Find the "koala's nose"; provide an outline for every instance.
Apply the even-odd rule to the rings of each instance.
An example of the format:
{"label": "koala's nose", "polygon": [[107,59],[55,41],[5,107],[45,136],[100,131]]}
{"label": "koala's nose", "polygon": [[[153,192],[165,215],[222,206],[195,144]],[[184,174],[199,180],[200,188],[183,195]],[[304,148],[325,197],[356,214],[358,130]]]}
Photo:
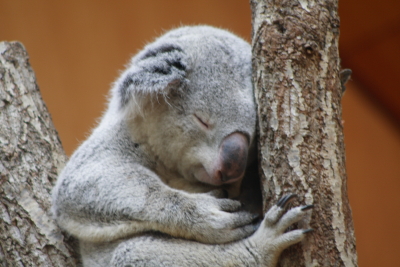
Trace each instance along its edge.
{"label": "koala's nose", "polygon": [[217,180],[221,181],[223,183],[231,183],[236,181],[242,178],[244,174],[247,162],[248,152],[249,147],[248,142],[246,136],[240,133],[233,133],[227,137],[223,140],[220,147],[219,160],[218,166],[214,174]]}

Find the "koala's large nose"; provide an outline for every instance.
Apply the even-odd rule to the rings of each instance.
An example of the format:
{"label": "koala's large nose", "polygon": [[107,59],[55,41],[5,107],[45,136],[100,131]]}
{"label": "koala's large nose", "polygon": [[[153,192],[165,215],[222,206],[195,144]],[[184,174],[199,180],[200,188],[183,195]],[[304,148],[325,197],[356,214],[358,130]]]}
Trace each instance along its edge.
{"label": "koala's large nose", "polygon": [[223,183],[231,183],[236,181],[242,178],[244,174],[247,162],[248,152],[249,146],[248,141],[245,135],[240,133],[233,133],[227,137],[223,140],[220,147],[219,160],[214,176],[215,178]]}

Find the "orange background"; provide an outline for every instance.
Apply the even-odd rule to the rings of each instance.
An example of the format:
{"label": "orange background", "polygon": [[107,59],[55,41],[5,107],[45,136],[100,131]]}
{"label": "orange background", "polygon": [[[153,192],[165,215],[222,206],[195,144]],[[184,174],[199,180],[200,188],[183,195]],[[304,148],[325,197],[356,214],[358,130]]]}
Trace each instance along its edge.
{"label": "orange background", "polygon": [[[17,40],[22,41],[29,53],[43,97],[52,115],[53,120],[68,155],[86,138],[105,108],[106,96],[111,84],[130,57],[163,31],[184,24],[208,24],[229,29],[250,41],[251,17],[248,1],[241,0],[139,1],[108,1],[98,0],[42,1],[0,0],[0,40]],[[400,8],[399,0],[363,1],[348,0],[340,2],[341,30],[340,49],[344,67],[351,67],[354,73],[352,81],[348,85],[343,101],[349,194],[354,218],[360,266],[397,266],[400,261],[400,135],[399,118],[396,111],[400,106],[398,81],[400,54],[399,30]]]}

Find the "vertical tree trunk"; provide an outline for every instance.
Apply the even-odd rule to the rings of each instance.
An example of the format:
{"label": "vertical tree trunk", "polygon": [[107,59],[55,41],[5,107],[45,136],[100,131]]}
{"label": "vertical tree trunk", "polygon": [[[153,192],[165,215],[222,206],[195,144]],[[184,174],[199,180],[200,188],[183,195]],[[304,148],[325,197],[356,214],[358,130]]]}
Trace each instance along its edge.
{"label": "vertical tree trunk", "polygon": [[41,98],[34,74],[28,61],[28,55],[20,43],[0,42],[0,49],[0,266],[77,266],[72,250],[64,244],[62,234],[50,215],[50,194],[60,169],[66,161],[66,157],[48,112]]}
{"label": "vertical tree trunk", "polygon": [[270,206],[281,196],[289,192],[297,193],[300,202],[315,205],[311,220],[303,223],[311,225],[315,232],[307,237],[305,241],[285,251],[281,257],[279,266],[357,266],[354,232],[350,208],[347,195],[341,104],[342,91],[339,77],[340,61],[338,54],[339,20],[337,12],[338,0],[300,0],[296,1],[282,0],[251,0],[253,19],[253,32],[252,36],[254,81],[258,105],[259,125],[259,141],[264,203]]}

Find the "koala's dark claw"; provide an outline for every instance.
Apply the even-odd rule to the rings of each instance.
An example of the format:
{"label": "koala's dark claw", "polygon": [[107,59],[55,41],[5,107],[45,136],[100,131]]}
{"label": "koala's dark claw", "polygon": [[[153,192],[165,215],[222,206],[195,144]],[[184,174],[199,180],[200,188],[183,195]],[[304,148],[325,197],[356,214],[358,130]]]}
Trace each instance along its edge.
{"label": "koala's dark claw", "polygon": [[310,228],[311,229],[307,229],[303,230],[303,234],[311,233],[314,232],[314,229]]}
{"label": "koala's dark claw", "polygon": [[314,205],[312,204],[308,205],[306,205],[301,208],[302,211],[304,211],[314,208]]}
{"label": "koala's dark claw", "polygon": [[295,194],[289,194],[284,196],[278,201],[277,206],[281,208],[285,208],[285,207],[289,201],[298,196]]}
{"label": "koala's dark claw", "polygon": [[288,198],[291,194],[287,194],[289,195],[284,195],[284,196],[280,198],[277,204],[278,207],[283,207],[284,203],[286,202]]}

